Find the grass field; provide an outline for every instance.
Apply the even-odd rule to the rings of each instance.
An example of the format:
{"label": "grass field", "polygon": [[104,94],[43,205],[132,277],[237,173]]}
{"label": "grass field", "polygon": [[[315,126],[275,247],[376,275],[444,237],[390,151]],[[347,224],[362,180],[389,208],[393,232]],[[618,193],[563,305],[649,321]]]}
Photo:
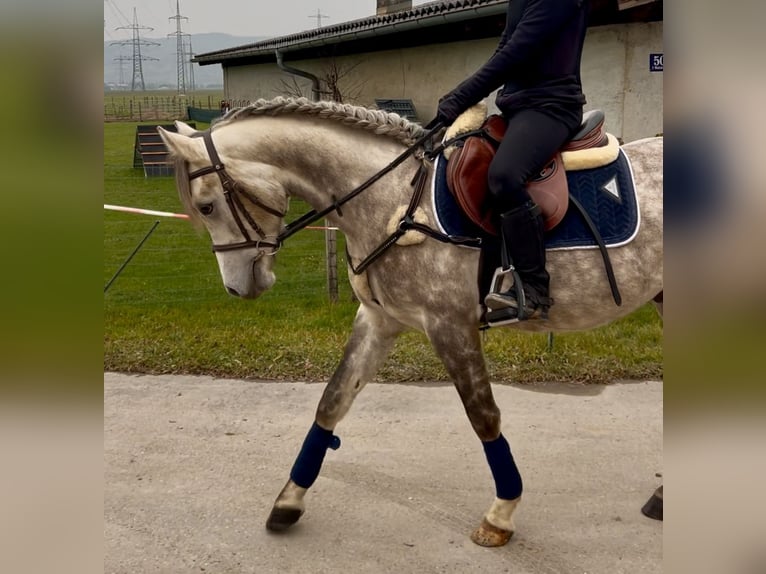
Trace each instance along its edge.
{"label": "grass field", "polygon": [[[133,260],[104,295],[104,369],[140,373],[182,373],[264,379],[325,380],[338,362],[356,310],[346,276],[343,241],[339,236],[340,302],[330,303],[326,294],[323,233],[306,230],[291,238],[276,259],[277,285],[256,301],[242,301],[225,294],[208,238],[183,220],[169,219],[162,221]],[[632,315],[609,326],[584,333],[557,335],[551,352],[545,335],[520,334],[503,328],[486,333],[485,348],[494,382],[564,381],[603,382],[622,379],[662,377],[662,325],[653,308],[648,305]],[[176,212],[181,209],[172,178],[145,179],[142,171],[131,168],[136,123],[104,123],[104,173],[105,203]],[[447,375],[422,334],[408,333],[400,338],[394,352],[377,378],[384,381],[446,380]],[[150,229],[156,218],[124,213],[104,212],[104,285]],[[308,208],[293,201],[290,217],[296,217]]]}

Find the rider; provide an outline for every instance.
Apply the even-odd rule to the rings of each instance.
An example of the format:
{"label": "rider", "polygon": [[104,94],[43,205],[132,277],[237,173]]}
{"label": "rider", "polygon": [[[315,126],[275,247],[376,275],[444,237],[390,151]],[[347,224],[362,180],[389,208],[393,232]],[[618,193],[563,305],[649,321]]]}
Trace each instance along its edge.
{"label": "rider", "polygon": [[489,169],[489,196],[494,213],[500,213],[498,222],[504,247],[521,279],[526,302],[520,312],[515,286],[508,291],[491,293],[484,300],[490,310],[507,309],[509,320],[522,320],[544,314],[553,302],[549,297],[549,276],[545,268],[544,227],[539,207],[531,200],[526,188],[527,181],[538,173],[580,126],[585,100],[581,86],[580,63],[586,29],[589,0],[512,0],[508,2],[506,24],[496,51],[480,69],[439,100],[437,118],[448,126],[463,112],[502,85],[495,102],[508,122],[507,130]]}

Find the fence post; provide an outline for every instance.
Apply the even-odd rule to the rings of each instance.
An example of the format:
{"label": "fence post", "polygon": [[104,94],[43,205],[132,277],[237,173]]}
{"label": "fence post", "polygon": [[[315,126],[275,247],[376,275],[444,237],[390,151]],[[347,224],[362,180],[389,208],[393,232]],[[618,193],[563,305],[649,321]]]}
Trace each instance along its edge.
{"label": "fence post", "polygon": [[337,303],[338,299],[338,280],[337,257],[337,233],[335,229],[330,229],[330,224],[328,220],[325,220],[325,225],[327,228],[325,231],[326,253],[326,260],[327,282],[328,294],[331,302]]}
{"label": "fence post", "polygon": [[141,102],[139,99],[138,104],[138,111],[139,121],[143,121],[142,114],[142,109]]}

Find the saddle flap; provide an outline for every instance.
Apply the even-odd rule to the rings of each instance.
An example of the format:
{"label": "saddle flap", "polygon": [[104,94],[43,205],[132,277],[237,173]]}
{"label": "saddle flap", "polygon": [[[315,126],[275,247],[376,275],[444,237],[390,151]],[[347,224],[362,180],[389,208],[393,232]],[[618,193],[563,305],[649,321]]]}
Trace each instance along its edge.
{"label": "saddle flap", "polygon": [[495,146],[499,145],[502,140],[507,128],[507,122],[501,115],[494,114],[487,117],[482,127],[486,132],[496,143]]}
{"label": "saddle flap", "polygon": [[447,166],[447,185],[460,207],[468,217],[472,221],[487,233],[494,236],[498,235],[498,230],[492,220],[491,213],[485,206],[488,193],[487,176],[489,165],[495,154],[495,148],[489,141],[480,137],[466,138],[462,146],[457,147],[450,157]]}
{"label": "saddle flap", "polygon": [[557,152],[552,159],[541,171],[539,175],[528,183],[527,190],[532,200],[540,207],[544,222],[545,231],[551,230],[560,223],[566,214],[569,204],[569,195],[568,184],[564,167],[560,152]]}
{"label": "saddle flap", "polygon": [[[498,230],[493,220],[493,215],[488,206],[488,169],[505,132],[506,120],[498,115],[490,115],[482,126],[487,137],[472,136],[467,138],[455,150],[450,157],[447,166],[447,186],[468,218],[490,235],[498,236]],[[568,206],[568,190],[566,176],[561,157],[558,152],[536,178],[529,182],[528,189],[531,199],[540,206],[545,224],[545,229],[550,230],[558,224],[566,213]]]}

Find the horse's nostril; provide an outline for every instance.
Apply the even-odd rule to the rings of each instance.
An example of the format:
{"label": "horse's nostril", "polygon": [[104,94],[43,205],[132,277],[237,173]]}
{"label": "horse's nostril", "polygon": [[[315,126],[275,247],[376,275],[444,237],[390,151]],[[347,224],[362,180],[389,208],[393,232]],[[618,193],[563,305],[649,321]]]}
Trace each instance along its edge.
{"label": "horse's nostril", "polygon": [[230,295],[239,297],[240,296],[237,290],[233,288],[226,286],[226,289],[227,291]]}

